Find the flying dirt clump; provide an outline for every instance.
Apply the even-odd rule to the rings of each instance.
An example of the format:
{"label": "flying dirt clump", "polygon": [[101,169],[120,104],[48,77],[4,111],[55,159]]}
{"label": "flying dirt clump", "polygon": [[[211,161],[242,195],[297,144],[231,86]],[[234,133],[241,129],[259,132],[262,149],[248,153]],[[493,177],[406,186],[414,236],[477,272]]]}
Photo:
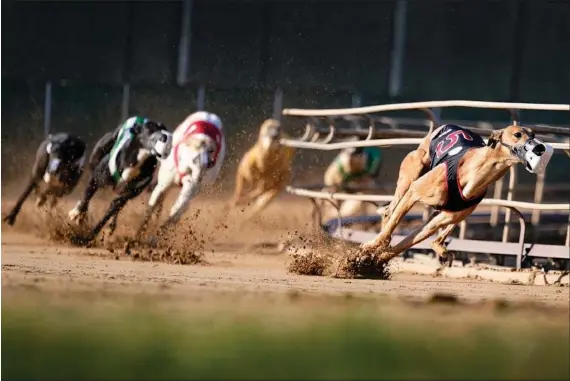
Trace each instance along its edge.
{"label": "flying dirt clump", "polygon": [[[121,240],[116,240],[114,246],[122,245],[123,254],[130,256],[133,260],[137,260],[155,262],[162,262],[170,264],[190,265],[201,264],[206,264],[204,257],[204,253],[206,241],[198,232],[187,226],[179,226],[178,228],[168,230],[159,236],[144,240],[137,241],[133,239],[129,238]],[[114,250],[111,246],[107,248],[111,251]]]}
{"label": "flying dirt clump", "polygon": [[386,263],[380,260],[379,255],[375,254],[362,254],[348,243],[333,240],[325,236],[318,234],[312,237],[306,238],[300,236],[293,239],[288,242],[283,250],[290,254],[290,260],[287,266],[287,270],[291,273],[302,275],[330,276],[338,278],[347,278],[390,279],[391,275]]}
{"label": "flying dirt clump", "polygon": [[[82,224],[78,224],[70,222],[65,218],[61,212],[52,211],[46,213],[44,216],[44,223],[40,226],[44,229],[44,232],[48,239],[58,243],[79,245],[82,238],[87,236],[89,232],[89,223]],[[85,246],[93,246],[94,242],[90,245]]]}
{"label": "flying dirt clump", "polygon": [[391,278],[391,273],[387,263],[379,258],[381,257],[376,253],[362,253],[358,250],[349,250],[347,254],[338,259],[338,267],[336,273],[337,277],[350,278],[356,278],[379,279],[387,280]]}

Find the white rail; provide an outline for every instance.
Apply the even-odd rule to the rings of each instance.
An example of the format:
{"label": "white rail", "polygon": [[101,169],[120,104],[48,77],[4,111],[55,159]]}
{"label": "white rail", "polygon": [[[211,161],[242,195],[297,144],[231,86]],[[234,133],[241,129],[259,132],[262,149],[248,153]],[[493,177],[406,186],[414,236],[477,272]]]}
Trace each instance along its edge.
{"label": "white rail", "polygon": [[[332,143],[325,143],[307,142],[290,139],[281,139],[281,144],[296,148],[301,148],[314,149],[326,151],[338,150],[346,148],[359,147],[369,147],[373,146],[380,147],[394,146],[413,145],[419,145],[423,139],[419,138],[395,138],[393,139],[379,139],[359,141],[355,141]],[[547,143],[555,149],[562,150],[566,150],[570,149],[570,142],[565,143]],[[484,142],[488,142],[485,138]]]}
{"label": "white rail", "polygon": [[465,100],[448,100],[446,101],[436,101],[418,102],[391,104],[361,107],[355,108],[333,109],[295,109],[291,108],[282,110],[283,115],[315,117],[320,116],[327,116],[350,115],[365,114],[379,112],[416,109],[421,109],[445,107],[459,107],[522,110],[565,111],[570,111],[570,104],[546,104],[524,103],[494,102],[475,101]]}
{"label": "white rail", "polygon": [[[338,193],[322,191],[315,191],[289,186],[286,189],[288,193],[294,194],[294,195],[319,199],[324,199],[342,201],[352,200],[359,201],[382,202],[391,202],[395,196],[389,195],[359,195],[342,193]],[[484,198],[481,202],[480,205],[485,205],[511,207],[521,209],[548,211],[570,211],[570,203],[564,204],[541,204],[526,202]]]}

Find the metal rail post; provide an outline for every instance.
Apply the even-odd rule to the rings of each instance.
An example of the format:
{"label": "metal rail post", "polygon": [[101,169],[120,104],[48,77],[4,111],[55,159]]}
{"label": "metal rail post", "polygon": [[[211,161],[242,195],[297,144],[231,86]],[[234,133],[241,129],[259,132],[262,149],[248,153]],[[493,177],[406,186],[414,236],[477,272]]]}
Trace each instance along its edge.
{"label": "metal rail post", "polygon": [[182,23],[178,56],[177,82],[179,86],[183,86],[188,82],[188,78],[190,57],[191,31],[191,18],[193,2],[192,0],[183,0],[182,19]]}
{"label": "metal rail post", "polygon": [[273,111],[273,118],[277,120],[281,121],[283,105],[283,93],[281,89],[282,88],[277,88],[274,94]]}
{"label": "metal rail post", "polygon": [[200,85],[197,96],[197,107],[196,105],[197,111],[203,111],[205,106],[205,87],[204,85]]}
{"label": "metal rail post", "polygon": [[46,139],[50,132],[51,123],[52,105],[52,83],[48,80],[45,85],[45,89],[44,112],[44,137]]}
{"label": "metal rail post", "polygon": [[394,12],[394,23],[392,49],[390,66],[389,89],[389,96],[394,97],[400,95],[401,91],[403,73],[404,49],[407,16],[407,0],[397,0]]}
{"label": "metal rail post", "polygon": [[[509,173],[509,181],[507,197],[507,201],[512,201],[514,196],[514,192],[516,184],[516,180],[517,166],[511,166]],[[512,210],[508,207],[505,213],[505,223],[504,227],[503,232],[502,242],[508,242],[508,239],[510,231],[510,225]]]}
{"label": "metal rail post", "polygon": [[125,121],[128,118],[130,105],[130,84],[127,83],[123,85],[122,103],[121,108],[121,122]]}

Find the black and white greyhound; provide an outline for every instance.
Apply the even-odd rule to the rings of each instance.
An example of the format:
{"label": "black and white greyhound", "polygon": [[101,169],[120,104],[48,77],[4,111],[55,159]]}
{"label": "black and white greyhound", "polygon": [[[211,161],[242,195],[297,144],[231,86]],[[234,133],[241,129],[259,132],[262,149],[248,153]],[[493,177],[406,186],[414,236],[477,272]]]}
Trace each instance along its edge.
{"label": "black and white greyhound", "polygon": [[32,169],[32,174],[25,189],[10,212],[4,219],[9,225],[13,225],[22,206],[33,190],[37,194],[36,207],[42,207],[49,198],[50,200],[49,207],[53,208],[61,197],[68,195],[74,190],[83,173],[86,149],[86,143],[79,137],[65,133],[58,133],[50,135],[40,143]]}
{"label": "black and white greyhound", "polygon": [[106,134],[97,142],[89,159],[88,165],[92,171],[82,199],[77,204],[68,214],[69,220],[81,223],[85,222],[89,204],[92,198],[99,189],[111,186],[118,196],[114,199],[103,218],[92,228],[87,236],[81,238],[80,243],[87,243],[95,238],[110,218],[109,233],[112,234],[116,228],[118,215],[127,202],[140,194],[151,183],[158,160],[163,160],[169,155],[172,144],[172,135],[163,124],[141,117],[130,117],[114,131]]}

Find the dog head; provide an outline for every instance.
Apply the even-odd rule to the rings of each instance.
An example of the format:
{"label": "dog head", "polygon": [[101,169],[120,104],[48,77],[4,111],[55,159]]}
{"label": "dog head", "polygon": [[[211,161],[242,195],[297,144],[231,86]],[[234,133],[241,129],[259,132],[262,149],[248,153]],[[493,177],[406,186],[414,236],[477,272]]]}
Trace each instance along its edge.
{"label": "dog head", "polygon": [[489,146],[503,150],[512,159],[514,163],[518,162],[522,163],[527,171],[537,174],[544,172],[553,154],[553,148],[549,145],[537,139],[533,131],[529,128],[520,126],[510,125],[504,129],[492,132],[487,143]]}
{"label": "dog head", "polygon": [[136,161],[142,161],[151,155],[161,160],[165,159],[170,153],[172,146],[172,135],[163,123],[152,121],[147,119],[141,124],[134,127],[138,139],[132,141],[131,144],[132,145],[131,150],[138,150]]}
{"label": "dog head", "polygon": [[48,162],[44,176],[45,183],[51,183],[55,180],[61,184],[65,184],[67,180],[73,177],[71,172],[76,172],[82,168],[85,160],[86,143],[77,137],[71,136],[64,136],[63,134],[49,135],[46,147],[46,151],[48,155]]}
{"label": "dog head", "polygon": [[263,148],[267,150],[277,146],[282,136],[282,132],[281,125],[279,121],[275,119],[268,119],[263,122],[260,128],[258,140]]}
{"label": "dog head", "polygon": [[350,174],[364,171],[368,158],[366,151],[361,147],[352,147],[350,148],[346,148],[341,151],[340,157],[340,161],[346,173]]}

